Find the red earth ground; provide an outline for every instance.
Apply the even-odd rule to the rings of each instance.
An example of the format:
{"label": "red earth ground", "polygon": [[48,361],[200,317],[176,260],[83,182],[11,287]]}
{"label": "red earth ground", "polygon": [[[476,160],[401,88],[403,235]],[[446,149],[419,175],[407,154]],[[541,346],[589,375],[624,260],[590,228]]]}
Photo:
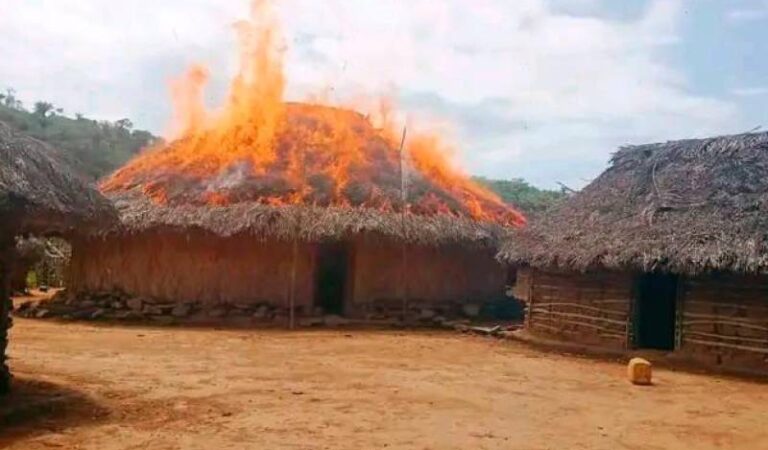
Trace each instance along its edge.
{"label": "red earth ground", "polygon": [[412,449],[768,449],[768,385],[752,381],[656,369],[654,387],[633,386],[625,380],[625,365],[618,362],[536,351],[518,343],[445,332],[333,330],[310,331],[185,329],[106,325],[15,319],[10,350],[12,368],[16,376],[15,393],[0,402],[0,448],[17,449],[360,449],[379,448]]}

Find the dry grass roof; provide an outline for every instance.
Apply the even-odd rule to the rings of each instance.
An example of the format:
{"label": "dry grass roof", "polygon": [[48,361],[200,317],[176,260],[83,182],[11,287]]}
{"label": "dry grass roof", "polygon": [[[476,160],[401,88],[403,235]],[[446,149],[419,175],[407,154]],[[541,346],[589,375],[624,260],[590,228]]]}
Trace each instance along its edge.
{"label": "dry grass roof", "polygon": [[108,223],[116,220],[116,214],[108,200],[72,173],[55,149],[42,142],[14,131],[6,124],[0,121],[0,221],[3,229],[18,232],[53,232],[66,233],[77,227]]}
{"label": "dry grass roof", "polygon": [[[120,213],[124,232],[138,232],[153,229],[177,230],[199,229],[221,236],[248,234],[268,239],[316,241],[344,239],[354,234],[367,233],[423,245],[445,245],[496,246],[508,228],[504,222],[474,220],[470,206],[480,207],[500,218],[518,221],[524,220],[519,213],[479,187],[464,184],[438,183],[439,175],[428,176],[412,166],[408,178],[408,208],[405,214],[401,196],[400,153],[365,117],[353,111],[307,104],[287,104],[287,125],[276,137],[277,158],[266,173],[250,170],[247,161],[202,175],[174,170],[174,150],[188,142],[177,141],[129,163],[103,182],[102,187]],[[345,169],[348,176],[342,190],[331,176],[337,163],[332,147],[337,144],[335,135],[345,136],[356,145],[363,157],[353,160]],[[304,179],[289,176],[288,170],[292,168],[289,149],[304,147]],[[299,200],[277,204],[267,201],[271,199],[286,199],[298,195]],[[330,120],[346,125],[341,132],[330,126]],[[207,201],[209,194],[225,198],[224,202]]]}
{"label": "dry grass roof", "polygon": [[208,205],[181,205],[177,206],[159,205],[134,192],[110,194],[120,214],[123,232],[137,232],[161,229],[170,231],[201,230],[223,237],[245,234],[253,235],[266,239],[291,240],[295,238],[309,242],[341,240],[360,233],[369,233],[395,240],[422,245],[439,245],[456,244],[485,247],[497,246],[500,240],[508,233],[508,229],[492,223],[477,222],[470,219],[439,214],[430,216],[385,212],[368,208],[293,205],[273,206],[252,202],[242,202],[224,206]]}
{"label": "dry grass roof", "polygon": [[544,267],[584,271],[599,268],[626,270],[665,270],[689,274],[720,270],[755,273],[768,272],[768,133],[747,134],[624,147],[613,156],[610,167],[588,186],[504,245],[498,257],[508,262]]}

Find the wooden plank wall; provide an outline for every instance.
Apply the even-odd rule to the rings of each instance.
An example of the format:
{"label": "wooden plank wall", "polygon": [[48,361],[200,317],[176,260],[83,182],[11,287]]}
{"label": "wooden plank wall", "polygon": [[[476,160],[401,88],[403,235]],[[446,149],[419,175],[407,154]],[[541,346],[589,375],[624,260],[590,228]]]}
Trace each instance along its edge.
{"label": "wooden plank wall", "polygon": [[718,275],[716,276],[688,279],[684,283],[684,296],[680,336],[681,350],[694,358],[708,363],[719,364],[768,372],[768,278],[754,276]]}
{"label": "wooden plank wall", "polygon": [[630,323],[633,286],[631,275],[622,273],[561,273],[536,270],[529,273],[520,273],[517,279],[522,279],[529,285],[528,292],[526,324],[529,330],[565,338],[571,341],[617,349],[625,349],[631,341],[631,327]]}

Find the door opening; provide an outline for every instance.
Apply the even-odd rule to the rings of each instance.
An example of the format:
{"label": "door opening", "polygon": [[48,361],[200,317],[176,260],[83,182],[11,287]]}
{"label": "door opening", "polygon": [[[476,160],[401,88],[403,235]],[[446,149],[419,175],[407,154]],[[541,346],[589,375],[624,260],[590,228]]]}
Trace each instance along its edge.
{"label": "door opening", "polygon": [[635,316],[635,342],[637,347],[642,348],[668,350],[675,350],[676,303],[679,278],[676,274],[652,273],[647,273],[640,276],[637,281],[637,290]]}
{"label": "door opening", "polygon": [[319,246],[317,256],[317,271],[315,297],[315,305],[322,307],[324,314],[333,314],[342,315],[344,311],[348,273],[348,249],[342,244],[324,244]]}

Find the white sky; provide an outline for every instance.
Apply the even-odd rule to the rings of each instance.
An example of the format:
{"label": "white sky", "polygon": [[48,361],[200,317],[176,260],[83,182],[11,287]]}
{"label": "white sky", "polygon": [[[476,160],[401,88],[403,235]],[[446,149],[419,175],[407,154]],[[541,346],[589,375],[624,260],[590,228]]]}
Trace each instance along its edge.
{"label": "white sky", "polygon": [[[650,0],[635,17],[618,19],[596,15],[567,15],[562,12],[564,3],[571,8],[593,8],[591,0],[558,0],[558,9],[546,0],[402,0],[285,0],[278,2],[286,41],[289,96],[296,99],[329,86],[335,95],[394,93],[411,116],[451,121],[466,164],[470,172],[497,177],[523,176],[544,187],[562,181],[578,188],[604,168],[610,153],[619,145],[744,130],[735,106],[725,100],[691,95],[686,78],[665,55],[665,50],[678,43],[682,2],[677,0]],[[132,0],[0,0],[0,87],[13,86],[27,104],[46,98],[69,113],[113,120],[128,117],[139,127],[162,133],[170,115],[166,81],[194,62],[208,63],[212,72],[211,102],[221,95],[237,61],[231,23],[247,16],[248,0]]]}

